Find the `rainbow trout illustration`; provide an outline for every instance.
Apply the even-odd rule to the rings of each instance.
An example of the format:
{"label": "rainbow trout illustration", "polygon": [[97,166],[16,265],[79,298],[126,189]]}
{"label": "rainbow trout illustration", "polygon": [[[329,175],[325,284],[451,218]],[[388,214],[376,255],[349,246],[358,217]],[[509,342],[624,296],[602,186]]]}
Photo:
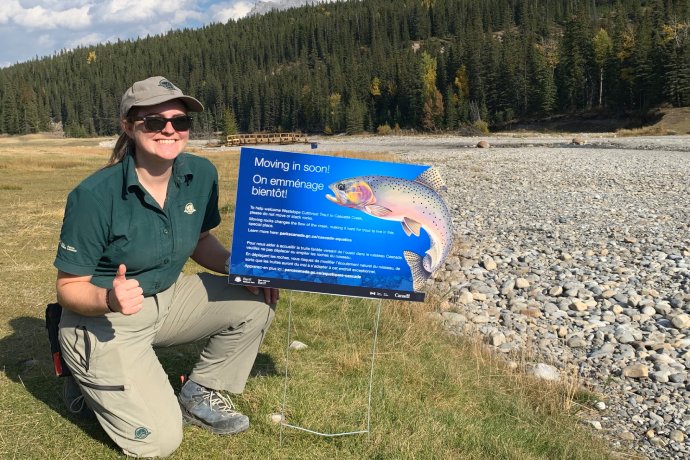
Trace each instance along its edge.
{"label": "rainbow trout illustration", "polygon": [[447,188],[437,169],[429,168],[414,180],[375,175],[354,177],[336,182],[328,186],[334,195],[327,194],[326,198],[332,202],[341,206],[360,210],[372,216],[387,220],[400,221],[407,236],[414,235],[419,237],[421,227],[428,233],[431,242],[430,247],[423,256],[410,251],[404,251],[404,256],[410,268],[413,280],[413,290],[419,291],[435,270],[439,268],[450,251],[453,240],[451,215],[444,200],[439,193]]}

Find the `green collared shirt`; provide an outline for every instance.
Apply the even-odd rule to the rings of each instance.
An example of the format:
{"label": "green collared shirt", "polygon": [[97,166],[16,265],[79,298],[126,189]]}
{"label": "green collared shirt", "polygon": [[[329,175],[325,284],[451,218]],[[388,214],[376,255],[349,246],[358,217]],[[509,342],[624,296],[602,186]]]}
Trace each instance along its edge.
{"label": "green collared shirt", "polygon": [[208,160],[183,152],[174,161],[171,180],[169,182],[165,204],[162,209],[140,183],[136,175],[134,158],[128,154],[122,162],[94,173],[77,186],[68,196],[58,249],[54,265],[63,272],[78,276],[91,275],[93,285],[109,288],[120,264],[126,264],[126,277],[138,279],[146,297],[166,289],[174,283],[197,244],[200,233],[216,227],[220,222],[218,207],[218,180],[216,168]]}

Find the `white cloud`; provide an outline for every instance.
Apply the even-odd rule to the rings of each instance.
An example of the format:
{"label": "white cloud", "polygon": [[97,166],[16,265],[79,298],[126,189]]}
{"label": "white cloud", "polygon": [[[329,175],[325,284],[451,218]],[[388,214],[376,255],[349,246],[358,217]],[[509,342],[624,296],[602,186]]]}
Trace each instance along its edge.
{"label": "white cloud", "polygon": [[246,16],[252,8],[253,4],[247,1],[241,1],[225,2],[221,2],[214,5],[210,8],[211,18],[214,22],[224,23],[231,19],[236,20]]}
{"label": "white cloud", "polygon": [[98,6],[99,16],[104,23],[122,23],[139,22],[150,20],[156,23],[164,21],[169,21],[179,25],[191,17],[197,16],[196,2],[191,0],[177,0],[173,1],[155,0],[109,0]]}
{"label": "white cloud", "polygon": [[23,10],[22,6],[21,6],[17,0],[5,0],[0,6],[0,24],[9,23],[17,14]]}
{"label": "white cloud", "polygon": [[21,0],[21,4],[22,4],[24,8],[30,8],[36,6],[41,6],[51,10],[62,10],[66,9],[75,8],[87,5],[92,5],[95,0]]}
{"label": "white cloud", "polygon": [[87,27],[91,24],[91,19],[89,14],[90,6],[85,6],[59,11],[49,11],[42,7],[38,6],[23,11],[14,18],[15,22],[30,29],[48,29],[59,28],[79,29]]}
{"label": "white cloud", "polygon": [[142,37],[149,35],[151,36],[164,34],[166,32],[174,28],[173,23],[166,21],[159,21],[161,22],[147,24],[143,25],[139,25],[136,29],[135,35]]}
{"label": "white cloud", "polygon": [[99,6],[99,16],[103,22],[135,22],[145,20],[155,16],[156,12],[156,8],[155,2],[148,0],[137,1],[135,0],[111,0]]}
{"label": "white cloud", "polygon": [[55,46],[56,45],[56,41],[55,40],[51,35],[47,34],[42,34],[37,38],[37,42],[41,47],[46,48],[51,48]]}
{"label": "white cloud", "polygon": [[90,11],[90,6],[87,4],[69,8],[65,8],[60,4],[53,9],[39,5],[25,7],[16,0],[10,0],[3,3],[0,7],[0,23],[7,23],[12,22],[29,30],[62,28],[75,29],[86,28],[91,24]]}
{"label": "white cloud", "polygon": [[73,49],[82,46],[86,46],[96,44],[103,42],[104,38],[102,34],[94,32],[86,35],[66,42],[64,45],[67,49]]}
{"label": "white cloud", "polygon": [[198,21],[202,23],[205,22],[205,16],[201,12],[189,9],[182,9],[184,10],[179,10],[174,13],[173,20],[172,22],[175,24],[182,24],[186,22],[191,20]]}

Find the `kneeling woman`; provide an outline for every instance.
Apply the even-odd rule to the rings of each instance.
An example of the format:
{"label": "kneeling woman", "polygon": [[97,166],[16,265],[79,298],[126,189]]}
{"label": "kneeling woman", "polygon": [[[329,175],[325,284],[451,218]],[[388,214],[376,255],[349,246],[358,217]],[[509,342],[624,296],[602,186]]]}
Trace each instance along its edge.
{"label": "kneeling woman", "polygon": [[[279,291],[228,285],[226,276],[210,274],[182,275],[182,269],[189,257],[206,269],[226,274],[229,253],[209,231],[220,224],[217,169],[207,160],[184,152],[192,120],[188,113],[204,111],[202,104],[162,77],[154,77],[134,83],[122,97],[120,109],[122,132],[107,166],[84,180],[69,194],[55,262],[57,274],[57,297],[64,310],[60,324],[60,339],[63,355],[89,408],[94,412],[104,430],[127,455],[142,457],[167,456],[181,444],[183,420],[219,434],[233,434],[249,428],[248,417],[236,411],[228,397],[220,392],[241,393],[273,316]],[[177,397],[153,349],[196,341],[207,338],[207,344]]]}

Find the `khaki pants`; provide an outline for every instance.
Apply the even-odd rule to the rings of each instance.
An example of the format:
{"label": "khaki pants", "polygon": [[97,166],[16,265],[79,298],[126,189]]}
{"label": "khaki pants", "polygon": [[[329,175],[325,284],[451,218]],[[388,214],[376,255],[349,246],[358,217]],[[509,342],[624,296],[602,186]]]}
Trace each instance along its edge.
{"label": "khaki pants", "polygon": [[79,384],[86,399],[105,431],[128,455],[146,457],[170,455],[182,441],[182,416],[176,397],[153,347],[164,347],[193,342],[205,338],[209,339],[190,376],[192,380],[209,388],[237,393],[242,392],[265,334],[274,317],[274,308],[264,303],[263,292],[256,296],[243,287],[227,284],[227,277],[204,273],[191,276],[180,276],[175,284],[167,290],[145,299],[142,310],[130,316],[112,312],[100,317],[86,317],[64,310],[60,324],[60,341],[65,361]]}

